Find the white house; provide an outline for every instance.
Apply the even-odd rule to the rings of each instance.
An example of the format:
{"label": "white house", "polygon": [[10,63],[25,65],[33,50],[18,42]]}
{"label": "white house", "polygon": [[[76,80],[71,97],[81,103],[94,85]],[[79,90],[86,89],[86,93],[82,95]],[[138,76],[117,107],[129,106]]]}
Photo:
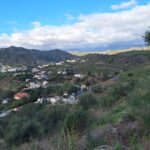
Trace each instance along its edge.
{"label": "white house", "polygon": [[39,69],[37,68],[33,68],[32,71],[33,73],[38,72],[39,72]]}
{"label": "white house", "polygon": [[53,105],[55,104],[63,98],[59,96],[54,96],[56,97],[52,97],[51,96],[50,101]]}
{"label": "white house", "polygon": [[81,85],[81,91],[87,90],[87,86],[85,85]]}
{"label": "white house", "polygon": [[1,71],[3,73],[5,73],[9,71],[5,68],[2,68]]}
{"label": "white house", "polygon": [[60,71],[56,72],[60,75],[62,74],[62,71]]}
{"label": "white house", "polygon": [[66,97],[64,98],[68,97],[68,93],[66,92],[64,92],[63,97]]}
{"label": "white house", "polygon": [[63,71],[62,75],[63,73],[63,75],[67,75],[67,71]]}
{"label": "white house", "polygon": [[49,83],[48,81],[43,81],[42,83],[42,87],[45,88],[47,88]]}
{"label": "white house", "polygon": [[65,62],[62,61],[62,62],[55,63],[55,65],[61,65]]}
{"label": "white house", "polygon": [[48,79],[47,75],[43,74],[38,74],[33,77],[39,80],[46,79],[44,80]]}
{"label": "white house", "polygon": [[68,104],[75,104],[77,101],[74,95],[73,94],[69,96],[70,97],[64,98],[62,100],[62,101]]}
{"label": "white house", "polygon": [[74,63],[78,61],[74,59],[72,60],[67,60],[67,62],[72,63]]}
{"label": "white house", "polygon": [[85,76],[84,74],[75,74],[74,77],[77,78],[83,79]]}
{"label": "white house", "polygon": [[44,102],[44,98],[38,98],[36,102],[34,103],[41,104]]}
{"label": "white house", "polygon": [[25,75],[25,72],[17,72],[19,73],[15,73],[14,72],[13,77],[15,77],[19,75]]}
{"label": "white house", "polygon": [[8,69],[8,72],[16,72],[17,70],[17,68],[12,68]]}
{"label": "white house", "polygon": [[10,100],[9,98],[7,99],[2,100],[2,104],[4,105],[8,103]]}
{"label": "white house", "polygon": [[41,84],[40,83],[30,82],[28,88],[33,89],[42,87],[41,86]]}
{"label": "white house", "polygon": [[26,79],[25,83],[26,82],[29,82],[30,80],[31,79]]}

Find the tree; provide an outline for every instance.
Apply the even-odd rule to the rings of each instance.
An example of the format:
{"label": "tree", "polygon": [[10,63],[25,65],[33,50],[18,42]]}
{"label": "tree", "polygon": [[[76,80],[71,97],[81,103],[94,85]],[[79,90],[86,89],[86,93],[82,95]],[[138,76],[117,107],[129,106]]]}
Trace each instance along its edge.
{"label": "tree", "polygon": [[143,37],[145,42],[145,44],[146,42],[149,47],[150,45],[150,28],[149,26],[149,30],[146,31]]}

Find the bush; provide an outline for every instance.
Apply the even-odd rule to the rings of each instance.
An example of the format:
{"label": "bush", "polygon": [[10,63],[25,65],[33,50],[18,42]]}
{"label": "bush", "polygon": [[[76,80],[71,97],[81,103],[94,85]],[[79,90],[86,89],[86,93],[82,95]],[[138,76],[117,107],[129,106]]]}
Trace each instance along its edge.
{"label": "bush", "polygon": [[32,75],[28,73],[24,73],[26,74],[22,74],[15,77],[17,79],[20,81],[24,81],[28,78],[31,79],[32,77]]}
{"label": "bush", "polygon": [[102,93],[104,89],[100,86],[98,85],[94,86],[93,86],[91,90],[93,91],[91,92],[98,93]]}
{"label": "bush", "polygon": [[[54,106],[46,107],[42,105],[28,104],[21,109],[21,110],[16,113],[10,114],[8,117],[4,118],[1,120],[0,121],[1,127],[0,125],[0,136],[5,139],[5,142],[9,145],[18,145],[22,143],[27,142],[32,138],[37,138],[48,134],[52,134],[61,130],[64,126],[64,121],[66,117],[68,110],[67,106]],[[5,129],[3,130],[1,130],[1,129]]]}
{"label": "bush", "polygon": [[23,118],[17,117],[13,119],[9,122],[9,124],[7,128],[6,127],[5,136],[5,141],[6,141],[8,145],[18,145],[23,142],[27,142],[29,141],[31,137],[36,137],[40,135],[41,135],[42,132],[41,131],[40,124],[34,120],[30,120],[27,118]]}
{"label": "bush", "polygon": [[131,109],[131,112],[138,118],[139,122],[141,122],[144,126],[145,129],[149,129],[150,125],[150,108],[149,110],[150,106],[150,93],[149,84],[150,84],[148,79],[139,79],[135,88],[128,96],[128,103]]}
{"label": "bush", "polygon": [[100,105],[104,107],[108,107],[112,106],[115,102],[120,100],[122,98],[127,96],[130,90],[131,91],[132,91],[134,86],[135,85],[131,82],[127,83],[118,84],[112,87],[107,89],[105,92],[106,96],[100,99]]}
{"label": "bush", "polygon": [[74,85],[67,82],[65,83],[64,84],[62,88],[63,93],[64,92],[68,92],[69,94],[74,93],[75,93],[80,89],[78,87]]}
{"label": "bush", "polygon": [[79,98],[79,105],[85,110],[86,110],[92,107],[97,105],[98,104],[97,101],[96,97],[92,94],[91,93],[87,93],[85,94],[80,97]]}
{"label": "bush", "polygon": [[61,88],[60,86],[49,86],[49,87],[45,89],[43,95],[45,93],[47,95],[55,93],[60,94],[62,93]]}
{"label": "bush", "polygon": [[149,103],[150,98],[150,94],[148,94],[144,96],[140,96],[138,95],[136,96],[131,98],[129,102],[131,109],[132,112],[139,120],[140,123],[142,121],[143,124],[146,129],[148,129],[150,126],[150,108],[149,110],[150,106],[150,101]]}
{"label": "bush", "polygon": [[87,112],[86,112],[82,109],[78,109],[80,110],[77,110],[73,112],[67,116],[65,121],[65,125],[67,129],[67,130],[72,131],[83,131],[85,128],[87,124]]}
{"label": "bush", "polygon": [[44,128],[44,134],[52,133],[56,131],[57,129],[57,131],[63,127],[63,124],[68,111],[68,110],[67,106],[59,105],[57,106],[52,106],[49,108],[44,108],[43,111],[39,111],[36,115],[38,122],[40,122],[42,125],[43,130]]}

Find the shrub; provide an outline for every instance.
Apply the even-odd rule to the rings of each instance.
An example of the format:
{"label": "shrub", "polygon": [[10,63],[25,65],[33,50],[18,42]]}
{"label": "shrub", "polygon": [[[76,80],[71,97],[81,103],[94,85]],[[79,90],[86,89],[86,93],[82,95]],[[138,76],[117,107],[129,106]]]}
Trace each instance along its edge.
{"label": "shrub", "polygon": [[32,75],[28,73],[24,73],[26,74],[22,74],[15,77],[17,79],[20,81],[24,81],[28,78],[32,78]]}
{"label": "shrub", "polygon": [[63,123],[67,114],[68,110],[67,106],[61,106],[57,105],[59,106],[52,106],[48,108],[44,108],[43,110],[38,112],[36,115],[38,122],[40,122],[41,123],[44,130],[44,134],[56,132],[54,131],[61,129],[63,127]]}
{"label": "shrub", "polygon": [[5,135],[5,141],[6,141],[8,145],[17,145],[23,142],[28,142],[31,136],[32,137],[36,137],[40,135],[41,135],[42,132],[41,131],[40,124],[34,120],[30,120],[26,118],[21,118],[17,117],[17,118],[12,119],[9,123],[8,127],[6,128]]}
{"label": "shrub", "polygon": [[114,86],[107,89],[105,93],[107,95],[99,100],[101,101],[99,101],[101,106],[107,107],[112,106],[115,102],[120,100],[122,98],[127,96],[130,90],[131,92],[134,86],[132,82],[128,82],[130,83],[126,83],[118,84]]}
{"label": "shrub", "polygon": [[78,109],[80,110],[77,110],[73,112],[67,116],[65,121],[65,125],[67,129],[67,130],[72,131],[80,131],[84,130],[87,124],[87,112],[86,112],[82,109]]}
{"label": "shrub", "polygon": [[16,113],[14,113],[5,118],[2,119],[2,121],[0,119],[1,128],[3,128],[1,135],[5,140],[5,142],[9,145],[18,145],[22,143],[27,142],[32,138],[37,138],[42,136],[43,135],[52,134],[52,133],[60,131],[63,127],[65,118],[68,111],[68,110],[67,106],[54,106],[46,107],[42,105],[28,104],[29,105],[25,105],[21,110]]}
{"label": "shrub", "polygon": [[117,143],[115,146],[115,150],[122,150],[123,149],[120,143]]}
{"label": "shrub", "polygon": [[65,83],[64,84],[62,88],[63,93],[64,92],[68,92],[69,94],[74,93],[75,93],[80,89],[78,87],[74,85],[67,82]]}
{"label": "shrub", "polygon": [[60,94],[62,93],[61,88],[60,86],[50,86],[46,89],[45,89],[44,93],[47,95],[55,93]]}
{"label": "shrub", "polygon": [[104,89],[100,86],[98,85],[94,85],[96,86],[93,86],[91,90],[93,91],[91,92],[98,93],[102,93]]}
{"label": "shrub", "polygon": [[96,97],[92,94],[90,93],[86,93],[80,97],[79,98],[79,104],[82,108],[86,110],[92,107],[97,105],[98,104],[97,101]]}
{"label": "shrub", "polygon": [[133,73],[128,73],[128,76],[131,77],[133,76]]}
{"label": "shrub", "polygon": [[150,94],[148,94],[144,96],[140,96],[138,95],[136,96],[131,98],[129,102],[131,109],[131,110],[134,114],[139,120],[141,123],[141,120],[146,129],[148,129],[150,126],[150,108],[149,110],[150,106],[150,101],[149,103],[150,98]]}
{"label": "shrub", "polygon": [[145,129],[148,129],[150,126],[150,97],[149,80],[147,79],[139,79],[139,80],[135,88],[128,96],[128,103],[131,109],[131,112],[138,118],[139,122],[143,123]]}

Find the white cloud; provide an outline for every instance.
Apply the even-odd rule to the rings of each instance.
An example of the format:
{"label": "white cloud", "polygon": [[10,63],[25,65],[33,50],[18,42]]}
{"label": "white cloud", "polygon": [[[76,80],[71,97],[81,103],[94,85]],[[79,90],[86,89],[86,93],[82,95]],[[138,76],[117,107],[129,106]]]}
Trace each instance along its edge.
{"label": "white cloud", "polygon": [[124,2],[118,5],[113,5],[110,7],[114,10],[123,9],[127,9],[128,8],[137,6],[137,1],[135,0],[129,0],[131,1]]}
{"label": "white cloud", "polygon": [[82,15],[78,17],[78,21],[71,25],[55,26],[47,25],[43,26],[40,22],[33,23],[33,28],[29,30],[15,32],[10,35],[4,34],[0,35],[0,47],[5,47],[13,45],[18,46],[27,47],[25,48],[50,49],[58,48],[63,49],[71,49],[75,48],[82,49],[90,48],[92,49],[98,47],[104,47],[115,44],[120,45],[123,43],[129,43],[133,45],[137,44],[138,42],[142,40],[141,36],[150,24],[150,18],[149,20],[150,12],[150,4],[143,6],[137,6],[129,10],[116,12],[104,13],[100,13],[88,15]]}

